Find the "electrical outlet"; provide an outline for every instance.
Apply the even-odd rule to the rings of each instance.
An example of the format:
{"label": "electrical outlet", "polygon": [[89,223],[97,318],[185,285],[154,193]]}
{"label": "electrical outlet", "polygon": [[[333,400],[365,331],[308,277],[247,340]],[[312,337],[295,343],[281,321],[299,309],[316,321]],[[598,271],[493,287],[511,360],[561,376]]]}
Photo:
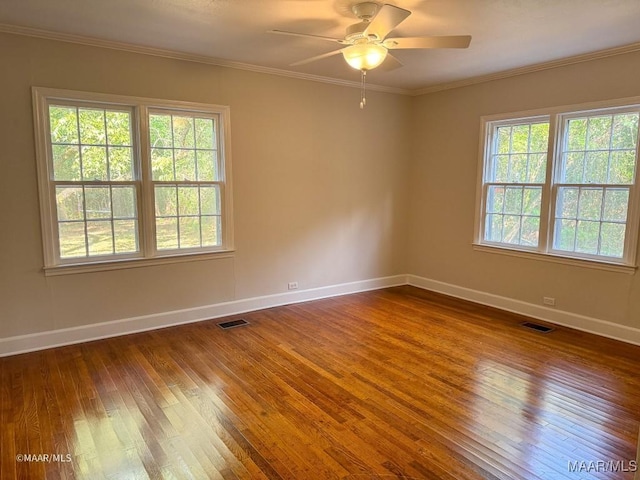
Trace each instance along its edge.
{"label": "electrical outlet", "polygon": [[543,302],[545,305],[554,306],[555,306],[555,298],[551,297],[543,297]]}
{"label": "electrical outlet", "polygon": [[294,290],[298,289],[298,282],[289,282],[288,285],[288,290]]}

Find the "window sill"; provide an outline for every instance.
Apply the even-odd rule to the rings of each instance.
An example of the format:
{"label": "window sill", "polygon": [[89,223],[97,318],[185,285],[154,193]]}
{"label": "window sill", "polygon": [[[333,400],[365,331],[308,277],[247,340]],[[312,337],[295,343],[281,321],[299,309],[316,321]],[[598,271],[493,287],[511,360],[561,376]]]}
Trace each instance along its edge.
{"label": "window sill", "polygon": [[102,262],[90,263],[66,264],[43,268],[45,276],[54,276],[95,272],[126,269],[168,264],[210,260],[214,259],[233,258],[235,250],[225,250],[213,252],[184,254],[150,258],[141,258],[117,260],[111,260]]}
{"label": "window sill", "polygon": [[624,265],[602,261],[566,257],[554,254],[537,252],[522,251],[502,246],[498,246],[473,243],[473,250],[489,253],[505,255],[536,260],[594,269],[630,274],[635,274],[637,267],[635,266]]}

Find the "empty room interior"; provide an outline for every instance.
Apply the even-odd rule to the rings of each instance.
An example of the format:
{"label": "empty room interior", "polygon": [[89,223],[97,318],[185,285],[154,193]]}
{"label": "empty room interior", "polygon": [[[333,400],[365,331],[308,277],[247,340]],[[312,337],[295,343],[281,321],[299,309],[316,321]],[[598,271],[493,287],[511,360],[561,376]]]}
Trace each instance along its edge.
{"label": "empty room interior", "polygon": [[0,166],[0,479],[25,479],[638,479],[640,414],[640,328],[638,140],[640,108],[640,1],[569,0],[520,2],[508,0],[395,0],[389,4],[351,0],[112,0],[3,0],[0,4]]}

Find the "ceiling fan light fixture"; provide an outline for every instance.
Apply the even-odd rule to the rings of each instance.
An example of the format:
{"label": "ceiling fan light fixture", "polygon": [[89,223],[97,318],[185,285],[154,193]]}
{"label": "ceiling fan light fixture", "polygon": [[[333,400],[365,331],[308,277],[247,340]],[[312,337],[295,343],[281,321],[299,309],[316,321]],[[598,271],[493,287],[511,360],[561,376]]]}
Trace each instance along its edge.
{"label": "ceiling fan light fixture", "polygon": [[360,43],[347,47],[342,51],[345,61],[353,68],[360,71],[364,70],[365,71],[373,69],[379,66],[386,58],[388,51],[383,45],[377,44]]}

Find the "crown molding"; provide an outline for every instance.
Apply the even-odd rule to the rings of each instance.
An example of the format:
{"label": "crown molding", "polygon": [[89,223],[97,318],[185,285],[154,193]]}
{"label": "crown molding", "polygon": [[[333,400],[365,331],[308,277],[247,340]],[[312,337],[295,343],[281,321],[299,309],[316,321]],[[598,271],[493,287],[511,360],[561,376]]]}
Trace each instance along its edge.
{"label": "crown molding", "polygon": [[[354,88],[360,88],[360,82],[339,79],[238,62],[201,55],[102,39],[91,37],[57,32],[29,27],[6,24],[0,24],[0,33],[19,35],[123,51],[128,52],[211,65],[247,71]],[[371,84],[366,84],[369,90],[402,95],[417,96],[484,83],[492,81],[561,67],[640,51],[640,42],[627,45],[540,63],[460,80],[438,84],[416,89],[409,89]]]}
{"label": "crown molding", "polygon": [[[144,46],[72,34],[63,33],[16,25],[0,24],[0,33],[19,35],[109,49],[159,57],[211,65],[253,72],[286,77],[323,83],[354,88],[361,88],[360,82],[338,79],[327,77],[250,64],[183,52]],[[413,95],[413,90],[372,84],[367,83],[367,90],[404,95]]]}
{"label": "crown molding", "polygon": [[473,77],[457,81],[449,82],[435,85],[413,90],[410,95],[416,96],[483,83],[551,69],[596,60],[640,51],[640,42],[623,46],[611,48],[565,58],[512,69],[485,75]]}

